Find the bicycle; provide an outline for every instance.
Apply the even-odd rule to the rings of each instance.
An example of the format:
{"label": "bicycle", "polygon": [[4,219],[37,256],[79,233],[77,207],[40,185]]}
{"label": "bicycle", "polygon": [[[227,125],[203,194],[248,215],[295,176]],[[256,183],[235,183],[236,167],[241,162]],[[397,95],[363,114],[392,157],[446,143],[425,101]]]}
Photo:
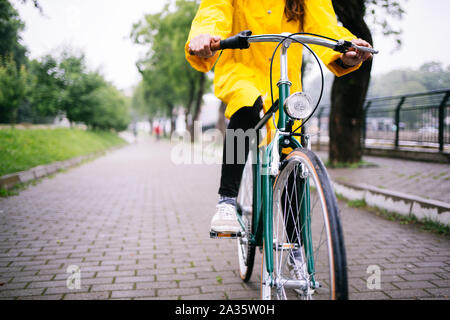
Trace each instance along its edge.
{"label": "bicycle", "polygon": [[[321,160],[310,150],[309,135],[297,132],[312,116],[319,105],[323,90],[324,82],[323,71],[320,65],[318,58],[308,45],[312,44],[327,47],[339,52],[345,52],[351,48],[376,54],[372,48],[360,47],[348,41],[340,41],[319,35],[303,33],[251,35],[251,31],[244,31],[227,39],[211,43],[211,50],[236,49],[245,49],[250,47],[250,43],[261,42],[278,42],[271,60],[270,79],[272,89],[272,63],[276,52],[281,46],[280,63],[279,98],[274,103],[272,91],[272,105],[255,127],[258,133],[272,117],[276,130],[270,143],[261,146],[257,143],[255,154],[250,151],[244,170],[237,200],[238,218],[242,228],[241,232],[235,234],[211,233],[211,238],[237,238],[240,277],[246,282],[250,279],[254,264],[256,247],[262,248],[261,284],[261,299],[287,299],[291,298],[312,299],[348,299],[348,291],[345,248],[337,201],[327,171]],[[309,50],[319,64],[322,77],[322,86],[317,104],[313,107],[311,97],[305,93],[299,92],[290,95],[290,82],[288,78],[287,51],[292,43],[299,43]],[[294,252],[301,253],[301,257],[297,256],[297,261],[301,261],[301,266],[292,268],[292,259]],[[294,120],[302,120],[301,125],[293,130]],[[291,147],[291,152],[286,155],[281,151]],[[275,124],[275,114],[278,110],[278,122]]]}

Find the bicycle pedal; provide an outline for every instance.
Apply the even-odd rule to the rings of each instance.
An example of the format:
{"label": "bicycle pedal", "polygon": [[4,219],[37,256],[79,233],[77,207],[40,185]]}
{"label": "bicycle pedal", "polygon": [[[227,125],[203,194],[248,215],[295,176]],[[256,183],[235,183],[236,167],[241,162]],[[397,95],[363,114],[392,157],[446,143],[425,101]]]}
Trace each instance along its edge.
{"label": "bicycle pedal", "polygon": [[227,233],[212,231],[210,231],[210,238],[215,239],[235,239],[241,237],[241,232],[235,233]]}

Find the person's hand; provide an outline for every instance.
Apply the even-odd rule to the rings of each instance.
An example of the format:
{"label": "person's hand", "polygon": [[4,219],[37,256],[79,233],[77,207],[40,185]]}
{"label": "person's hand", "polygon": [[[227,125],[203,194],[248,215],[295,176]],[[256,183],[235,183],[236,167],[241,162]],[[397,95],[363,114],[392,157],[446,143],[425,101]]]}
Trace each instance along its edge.
{"label": "person's hand", "polygon": [[216,53],[216,51],[212,51],[210,47],[211,46],[211,42],[216,41],[220,41],[221,38],[217,36],[212,36],[209,34],[203,34],[195,37],[190,41],[189,46],[189,53],[203,58],[208,58],[213,57]]}
{"label": "person's hand", "polygon": [[[365,61],[373,58],[372,54],[368,52],[363,52],[353,48],[350,48],[345,54],[341,54],[341,59],[344,64],[351,67],[359,64]],[[372,48],[372,47],[367,41],[360,39],[355,39],[351,42],[359,46],[362,46]]]}

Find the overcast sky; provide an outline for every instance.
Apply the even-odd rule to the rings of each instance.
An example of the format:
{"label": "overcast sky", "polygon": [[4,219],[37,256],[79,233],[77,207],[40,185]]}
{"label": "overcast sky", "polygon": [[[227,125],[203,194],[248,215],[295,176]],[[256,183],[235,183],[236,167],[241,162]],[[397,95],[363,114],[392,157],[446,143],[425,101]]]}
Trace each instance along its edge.
{"label": "overcast sky", "polygon": [[[89,68],[98,69],[119,88],[130,92],[130,88],[137,84],[140,78],[135,66],[135,62],[143,52],[144,48],[132,44],[129,38],[132,25],[147,13],[154,13],[162,10],[165,0],[40,0],[45,15],[40,14],[32,5],[17,5],[17,1],[13,1],[26,25],[23,35],[23,41],[30,51],[30,57],[34,58],[60,50],[65,46],[85,51]],[[403,30],[403,45],[400,51],[392,52],[395,47],[392,38],[386,38],[379,34],[374,35],[375,47],[382,52],[375,58],[373,73],[378,74],[402,67],[416,68],[426,61],[440,61],[450,66],[450,45],[448,34],[450,30],[450,20],[448,16],[450,5],[450,0],[403,0],[406,16],[398,24]]]}

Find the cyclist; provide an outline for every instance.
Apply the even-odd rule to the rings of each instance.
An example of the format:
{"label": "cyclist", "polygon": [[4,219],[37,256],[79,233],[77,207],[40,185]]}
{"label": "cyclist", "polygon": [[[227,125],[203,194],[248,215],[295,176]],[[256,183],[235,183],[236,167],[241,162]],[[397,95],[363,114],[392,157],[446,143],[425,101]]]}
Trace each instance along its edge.
{"label": "cyclist", "polygon": [[[302,31],[350,41],[360,46],[371,47],[369,43],[356,37],[346,29],[338,24],[331,0],[203,0],[193,21],[185,49],[187,61],[198,71],[209,72],[216,63],[214,82],[215,95],[228,105],[224,114],[229,120],[228,130],[241,129],[245,131],[254,127],[258,122],[261,109],[269,107],[264,104],[264,99],[270,91],[268,78],[270,61],[275,46],[270,44],[257,44],[244,51],[238,50],[224,50],[219,61],[219,53],[210,50],[210,44],[238,33],[243,30],[252,30],[253,34],[276,33],[288,32],[293,33]],[[211,231],[226,233],[237,233],[241,228],[236,216],[236,200],[243,171],[245,165],[236,161],[236,145],[234,152],[235,161],[227,164],[226,149],[226,135],[224,144],[218,205],[211,222]],[[371,54],[352,50],[343,55],[328,48],[311,46],[325,64],[336,76],[342,76],[358,69],[364,61],[371,58]],[[289,50],[296,58],[290,62],[289,77],[292,81],[292,92],[301,90],[300,76],[302,51],[302,46],[296,46]],[[274,71],[279,69],[279,59],[273,60],[274,79],[280,76]]]}

